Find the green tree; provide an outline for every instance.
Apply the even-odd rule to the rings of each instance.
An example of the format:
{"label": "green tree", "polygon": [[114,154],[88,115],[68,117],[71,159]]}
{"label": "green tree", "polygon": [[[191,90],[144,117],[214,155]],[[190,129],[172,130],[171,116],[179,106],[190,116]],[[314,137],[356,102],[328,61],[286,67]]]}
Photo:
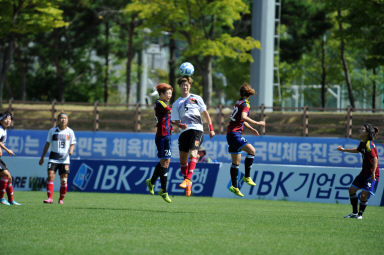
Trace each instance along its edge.
{"label": "green tree", "polygon": [[8,73],[9,68],[12,62],[16,43],[19,37],[28,34],[36,34],[45,31],[49,31],[55,28],[66,26],[68,24],[62,20],[62,12],[58,7],[60,0],[20,0],[16,1],[8,0],[2,0],[0,3],[0,103],[2,102],[3,94],[3,85]]}
{"label": "green tree", "polygon": [[253,61],[250,50],[254,48],[260,48],[260,43],[251,37],[241,38],[236,36],[232,36],[228,31],[234,29],[234,22],[241,18],[241,14],[250,12],[247,2],[240,0],[192,0],[188,1],[180,0],[169,1],[157,0],[146,1],[140,0],[134,0],[127,8],[130,12],[138,14],[138,18],[143,20],[143,26],[150,28],[153,31],[167,31],[173,39],[186,41],[186,47],[183,54],[186,59],[192,59],[198,72],[202,75],[203,91],[203,97],[208,106],[211,104],[212,91],[212,63],[214,59],[230,58],[238,60],[240,62],[249,62]]}

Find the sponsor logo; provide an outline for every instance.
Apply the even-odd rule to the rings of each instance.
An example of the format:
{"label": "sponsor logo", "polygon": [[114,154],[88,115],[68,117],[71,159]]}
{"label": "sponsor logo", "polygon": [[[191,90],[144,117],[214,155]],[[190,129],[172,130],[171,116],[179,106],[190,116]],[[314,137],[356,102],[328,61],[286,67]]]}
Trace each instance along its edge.
{"label": "sponsor logo", "polygon": [[73,185],[74,190],[79,190],[84,191],[86,188],[89,182],[94,171],[92,168],[87,165],[88,164],[83,163],[79,168],[75,177],[74,178],[72,183]]}

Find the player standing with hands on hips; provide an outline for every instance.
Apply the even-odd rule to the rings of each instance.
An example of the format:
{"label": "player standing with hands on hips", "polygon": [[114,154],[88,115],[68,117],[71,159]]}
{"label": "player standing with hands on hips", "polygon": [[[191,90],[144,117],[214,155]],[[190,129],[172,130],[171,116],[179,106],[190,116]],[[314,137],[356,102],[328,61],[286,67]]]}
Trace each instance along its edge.
{"label": "player standing with hands on hips", "polygon": [[253,162],[255,154],[255,149],[242,135],[244,126],[251,130],[255,135],[259,135],[258,131],[251,126],[250,124],[265,126],[265,121],[255,121],[249,117],[250,106],[249,99],[255,92],[250,85],[245,83],[240,87],[240,99],[236,103],[233,111],[230,117],[230,121],[227,130],[227,134],[228,150],[232,158],[232,163],[230,171],[232,186],[228,189],[233,193],[242,197],[244,196],[238,188],[238,174],[241,157],[241,151],[244,151],[248,153],[244,161],[245,169],[245,173],[243,179],[244,182],[252,186],[256,186],[250,176],[250,172]]}
{"label": "player standing with hands on hips", "polygon": [[[12,177],[6,164],[0,159],[0,204],[3,205],[22,205],[14,200],[13,199],[13,194]],[[4,149],[7,152],[9,156],[15,156],[14,152],[6,147],[5,145],[7,138],[7,130],[11,125],[13,118],[12,114],[9,112],[5,112],[0,115],[0,158],[2,155]],[[4,197],[7,192],[8,202]]]}
{"label": "player standing with hands on hips", "polygon": [[150,194],[154,195],[154,185],[158,177],[160,177],[161,187],[158,193],[166,202],[171,203],[171,200],[168,195],[167,190],[167,176],[170,160],[172,155],[171,152],[171,141],[172,127],[170,117],[171,108],[167,103],[171,99],[173,90],[172,85],[161,83],[156,86],[156,89],[159,95],[159,99],[156,100],[154,109],[155,113],[155,117],[157,122],[157,130],[155,140],[158,152],[158,157],[160,161],[157,165],[151,178],[146,180],[146,183],[148,187]]}
{"label": "player standing with hands on hips", "polygon": [[[378,155],[377,150],[373,141],[374,137],[378,134],[378,128],[374,127],[370,124],[367,123],[360,127],[360,137],[361,141],[358,147],[356,148],[347,149],[340,146],[337,147],[338,150],[342,152],[356,153],[360,152],[363,158],[362,169],[358,176],[356,176],[349,189],[350,200],[352,207],[353,212],[343,218],[351,218],[362,219],[362,216],[368,204],[368,200],[371,195],[375,195],[379,180],[379,174]],[[360,206],[358,211],[358,197],[356,193],[361,189]]]}
{"label": "player standing with hands on hips", "polygon": [[76,141],[74,133],[72,129],[68,127],[68,115],[62,111],[58,116],[57,125],[49,130],[47,140],[38,165],[42,165],[44,161],[44,157],[50,147],[51,151],[49,155],[48,169],[47,192],[48,199],[42,201],[45,203],[52,204],[53,202],[54,180],[56,171],[59,171],[61,185],[60,190],[59,204],[63,204],[63,201],[67,191],[67,183],[68,175],[70,171],[69,167],[70,165],[70,157],[73,153],[75,147]]}
{"label": "player standing with hands on hips", "polygon": [[[203,116],[208,123],[209,133],[211,139],[215,134],[210,116],[207,110],[207,108],[203,100],[200,96],[190,93],[191,86],[193,81],[191,77],[187,76],[184,76],[179,78],[177,82],[181,90],[181,97],[179,98],[173,103],[171,117],[172,123],[177,125],[181,128],[179,139],[179,150],[181,170],[184,180],[179,186],[182,188],[186,189],[186,196],[190,197],[192,185],[191,179],[198,160],[198,150],[203,141],[203,123],[201,115]],[[190,152],[191,154],[191,158],[188,164],[188,158]]]}

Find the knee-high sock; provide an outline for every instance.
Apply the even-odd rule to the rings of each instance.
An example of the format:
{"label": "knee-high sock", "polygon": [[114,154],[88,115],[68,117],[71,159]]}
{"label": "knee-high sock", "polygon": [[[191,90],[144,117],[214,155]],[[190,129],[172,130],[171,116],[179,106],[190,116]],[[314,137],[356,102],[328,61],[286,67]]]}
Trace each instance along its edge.
{"label": "knee-high sock", "polygon": [[250,171],[253,163],[254,157],[254,155],[248,154],[245,159],[244,163],[245,167],[245,177],[250,177]]}
{"label": "knee-high sock", "polygon": [[53,181],[49,181],[48,179],[47,184],[47,195],[49,199],[52,199],[54,188],[54,183]]}
{"label": "knee-high sock", "polygon": [[7,191],[8,201],[11,202],[13,201],[13,189],[12,182],[9,181],[7,186],[6,193]]}
{"label": "knee-high sock", "polygon": [[181,165],[181,172],[185,180],[186,177],[187,179],[188,164],[184,165]]}
{"label": "knee-high sock", "polygon": [[60,191],[60,196],[59,200],[63,200],[66,194],[67,190],[67,183],[63,184],[61,184]]}
{"label": "knee-high sock", "polygon": [[360,204],[359,212],[358,213],[359,215],[363,215],[364,212],[368,204],[368,201],[361,201]]}
{"label": "knee-high sock", "polygon": [[238,187],[238,182],[237,178],[238,178],[239,165],[232,164],[231,166],[230,173],[232,182],[232,186],[236,188]]}
{"label": "knee-high sock", "polygon": [[161,187],[164,193],[168,192],[167,191],[167,176],[168,168],[161,167],[160,170],[160,177]]}
{"label": "knee-high sock", "polygon": [[192,157],[188,165],[187,179],[191,180],[192,176],[196,166],[197,162],[198,159],[194,157]]}
{"label": "knee-high sock", "polygon": [[6,177],[1,177],[0,182],[0,199],[4,198],[5,193],[7,188],[8,182],[8,178]]}
{"label": "knee-high sock", "polygon": [[356,193],[352,195],[350,195],[350,200],[352,207],[354,215],[355,214],[359,213],[358,212],[357,205],[358,207],[358,198],[356,194]]}
{"label": "knee-high sock", "polygon": [[160,161],[156,166],[156,167],[153,174],[151,178],[151,183],[154,184],[155,184],[156,181],[160,174],[160,167],[161,169]]}

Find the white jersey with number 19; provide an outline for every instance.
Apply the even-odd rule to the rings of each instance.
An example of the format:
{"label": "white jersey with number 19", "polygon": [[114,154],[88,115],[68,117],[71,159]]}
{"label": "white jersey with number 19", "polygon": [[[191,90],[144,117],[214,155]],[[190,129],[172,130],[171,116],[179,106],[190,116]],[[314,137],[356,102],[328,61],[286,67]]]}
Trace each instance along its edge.
{"label": "white jersey with number 19", "polygon": [[72,129],[68,127],[62,131],[59,127],[55,127],[50,129],[48,133],[47,142],[50,143],[50,147],[49,162],[53,163],[64,164],[70,164],[69,151],[71,145],[76,144],[76,139],[74,133]]}

